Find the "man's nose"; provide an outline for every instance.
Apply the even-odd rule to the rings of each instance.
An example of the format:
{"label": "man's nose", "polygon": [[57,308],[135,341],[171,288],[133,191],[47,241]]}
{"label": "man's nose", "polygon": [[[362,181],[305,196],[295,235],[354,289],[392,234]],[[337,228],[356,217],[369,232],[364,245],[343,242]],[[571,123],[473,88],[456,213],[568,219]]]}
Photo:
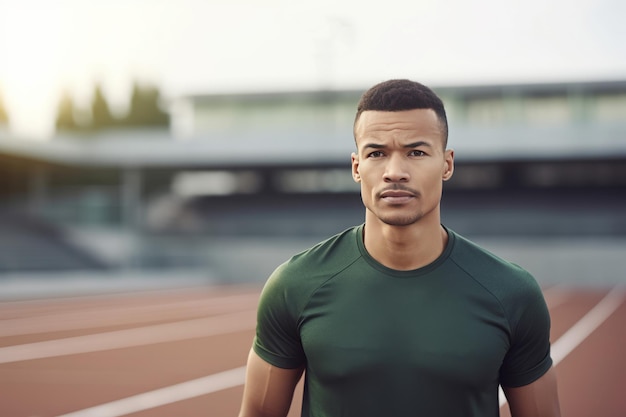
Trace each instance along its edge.
{"label": "man's nose", "polygon": [[390,157],[387,162],[384,174],[384,178],[385,182],[405,182],[409,180],[410,176],[408,171],[408,167],[406,161],[400,156],[395,155]]}

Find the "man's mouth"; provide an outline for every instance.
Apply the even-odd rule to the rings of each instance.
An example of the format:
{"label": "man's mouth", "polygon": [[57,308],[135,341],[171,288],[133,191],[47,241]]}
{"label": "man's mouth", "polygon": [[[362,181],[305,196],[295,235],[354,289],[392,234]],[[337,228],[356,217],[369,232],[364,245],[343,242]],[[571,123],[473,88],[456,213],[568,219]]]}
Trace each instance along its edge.
{"label": "man's mouth", "polygon": [[414,198],[414,194],[410,192],[401,190],[388,190],[384,191],[380,194],[380,198],[384,201],[390,204],[401,204],[405,203]]}

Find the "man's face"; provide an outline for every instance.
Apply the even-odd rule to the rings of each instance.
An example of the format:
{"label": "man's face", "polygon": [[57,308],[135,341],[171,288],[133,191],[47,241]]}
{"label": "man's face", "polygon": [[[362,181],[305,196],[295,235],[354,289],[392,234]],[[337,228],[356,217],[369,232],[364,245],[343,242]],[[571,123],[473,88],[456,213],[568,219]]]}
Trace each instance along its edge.
{"label": "man's face", "polygon": [[364,111],[355,125],[355,133],[357,152],[352,154],[352,172],[354,180],[361,184],[362,199],[367,211],[366,219],[372,219],[372,215],[385,224],[397,226],[406,226],[425,218],[431,218],[439,223],[439,208],[442,192],[442,181],[449,179],[453,171],[453,150],[444,150],[444,140],[439,122],[435,112],[429,109],[416,109],[405,111],[392,112],[380,111]]}

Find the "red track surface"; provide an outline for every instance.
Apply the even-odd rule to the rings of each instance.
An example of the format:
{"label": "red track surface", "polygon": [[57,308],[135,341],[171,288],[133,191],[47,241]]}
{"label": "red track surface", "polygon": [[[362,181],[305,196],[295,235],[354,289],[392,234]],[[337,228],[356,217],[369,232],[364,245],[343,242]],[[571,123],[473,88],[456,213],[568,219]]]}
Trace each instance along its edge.
{"label": "red track surface", "polygon": [[[242,371],[253,336],[254,314],[259,287],[217,287],[211,288],[11,302],[0,303],[0,417],[48,417],[69,414],[73,417],[129,415],[134,417],[209,416],[236,416],[242,393]],[[573,289],[554,287],[545,292],[552,316],[552,343],[562,356],[557,365],[562,415],[570,417],[626,417],[626,292],[613,292],[607,304],[606,290]],[[296,416],[301,397],[298,392],[290,416]],[[500,414],[509,415],[505,404]]]}

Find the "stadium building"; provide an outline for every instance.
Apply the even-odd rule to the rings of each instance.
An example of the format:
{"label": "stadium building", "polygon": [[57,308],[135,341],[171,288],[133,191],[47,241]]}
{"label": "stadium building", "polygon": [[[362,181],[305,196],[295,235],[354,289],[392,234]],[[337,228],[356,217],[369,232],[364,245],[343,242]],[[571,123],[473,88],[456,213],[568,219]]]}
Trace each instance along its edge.
{"label": "stadium building", "polygon": [[[295,247],[304,246],[362,221],[364,215],[357,187],[350,176],[350,154],[354,149],[352,127],[356,104],[362,91],[300,91],[179,97],[171,102],[171,130],[111,130],[85,137],[59,135],[45,142],[16,138],[0,130],[0,192],[4,221],[0,240],[0,271],[55,267],[58,256],[43,248],[40,263],[21,253],[15,239],[28,229],[35,239],[52,240],[52,228],[63,232],[53,238],[81,248],[81,253],[61,266],[88,268],[131,266],[141,268],[218,268],[220,275],[245,278],[255,273],[255,265],[273,265]],[[449,146],[455,149],[457,171],[445,187],[442,208],[445,225],[474,238],[623,238],[626,234],[626,94],[626,80],[609,81],[457,86],[435,86],[446,105],[450,126]],[[246,250],[247,270],[242,265],[241,250]]]}

